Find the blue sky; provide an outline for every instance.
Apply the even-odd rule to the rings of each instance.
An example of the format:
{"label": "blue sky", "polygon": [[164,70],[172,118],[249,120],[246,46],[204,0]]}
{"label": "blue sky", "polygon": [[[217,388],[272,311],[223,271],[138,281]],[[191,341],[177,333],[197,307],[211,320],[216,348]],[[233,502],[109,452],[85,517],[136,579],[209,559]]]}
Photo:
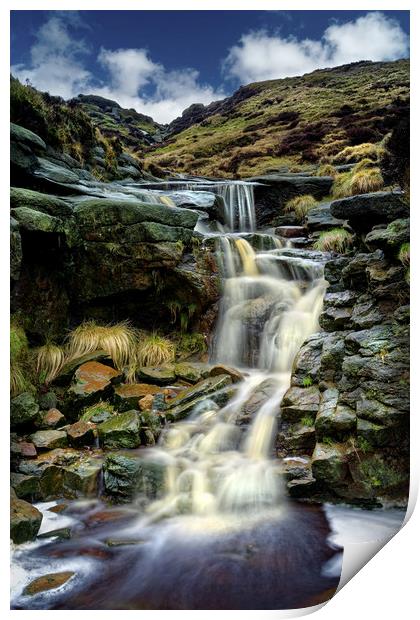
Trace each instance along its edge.
{"label": "blue sky", "polygon": [[23,81],[27,79],[36,87],[69,98],[80,93],[96,93],[116,100],[125,107],[132,107],[162,122],[168,122],[177,116],[191,103],[200,102],[207,104],[230,94],[240,85],[250,82],[302,74],[321,67],[334,66],[360,60],[390,60],[408,56],[409,11],[403,11],[78,11],[11,11],[11,38],[12,72]]}

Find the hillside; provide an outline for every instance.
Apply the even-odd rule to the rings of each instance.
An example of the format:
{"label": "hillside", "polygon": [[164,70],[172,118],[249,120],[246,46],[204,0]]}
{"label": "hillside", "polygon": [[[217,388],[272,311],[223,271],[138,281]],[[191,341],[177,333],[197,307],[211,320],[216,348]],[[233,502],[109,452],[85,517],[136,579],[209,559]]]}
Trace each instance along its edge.
{"label": "hillside", "polygon": [[304,76],[256,83],[241,87],[233,96],[206,106],[196,104],[185,110],[182,116],[168,126],[168,136],[163,145],[150,148],[145,160],[172,171],[202,175],[243,178],[287,167],[291,172],[310,168],[312,163],[348,163],[341,153],[345,147],[368,143],[379,144],[409,108],[409,60],[400,60],[393,62],[360,62],[331,69],[319,70]]}

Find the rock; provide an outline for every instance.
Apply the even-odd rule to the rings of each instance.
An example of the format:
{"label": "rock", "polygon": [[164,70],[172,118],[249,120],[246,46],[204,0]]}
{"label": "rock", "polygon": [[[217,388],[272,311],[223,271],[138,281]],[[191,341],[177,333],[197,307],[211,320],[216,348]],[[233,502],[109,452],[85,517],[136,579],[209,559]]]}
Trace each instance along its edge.
{"label": "rock", "polygon": [[67,435],[65,431],[53,430],[40,430],[33,434],[30,438],[33,443],[37,449],[43,449],[50,450],[56,448],[66,447],[68,443],[67,439]]}
{"label": "rock", "polygon": [[388,447],[393,445],[398,437],[392,428],[387,427],[359,418],[357,420],[357,436],[362,438],[374,447]]}
{"label": "rock", "polygon": [[342,219],[347,219],[354,230],[362,232],[371,230],[372,227],[377,224],[391,222],[396,219],[409,217],[409,208],[402,192],[393,191],[395,192],[378,192],[366,194],[361,194],[346,198],[336,200],[331,203],[331,214],[335,217]]}
{"label": "rock", "polygon": [[36,536],[40,528],[42,519],[42,513],[36,508],[26,501],[19,499],[11,499],[10,506],[10,524],[11,538],[14,543],[18,544],[33,540]]}
{"label": "rock", "polygon": [[408,495],[409,475],[400,458],[396,458],[392,459],[379,454],[370,454],[364,455],[359,453],[359,458],[353,458],[349,464],[351,476],[354,482],[355,489],[351,489],[350,493],[354,496],[377,499],[383,497],[405,499]]}
{"label": "rock", "polygon": [[138,456],[126,454],[113,453],[108,455],[104,464],[104,486],[107,494],[118,499],[126,501],[133,498],[135,494],[142,493],[148,497],[153,498],[157,496],[162,490],[164,486],[165,474],[166,468],[163,464],[143,459]]}
{"label": "rock", "polygon": [[71,538],[71,529],[67,527],[63,528],[60,528],[39,534],[38,534],[37,538],[40,539],[46,539],[54,537],[60,540],[67,540]]}
{"label": "rock", "polygon": [[112,388],[111,383],[114,382],[122,376],[120,372],[110,367],[95,361],[91,361],[83,364],[76,370],[72,383],[67,393],[70,400],[69,407],[74,408],[86,407],[106,397],[107,393],[111,394]]}
{"label": "rock", "polygon": [[312,469],[313,475],[317,481],[321,481],[331,486],[341,483],[343,483],[348,472],[347,458],[345,448],[340,444],[327,444],[317,443],[312,456]]}
{"label": "rock", "polygon": [[148,367],[142,367],[138,369],[137,374],[140,378],[144,380],[161,386],[168,385],[176,381],[176,376],[174,366],[166,366],[157,368]]}
{"label": "rock", "polygon": [[64,167],[56,164],[42,157],[38,157],[37,162],[37,166],[34,172],[34,176],[49,181],[60,184],[76,184],[80,181],[78,175]]}
{"label": "rock", "polygon": [[72,215],[72,209],[70,205],[63,200],[56,196],[46,194],[24,188],[10,187],[10,193],[11,209],[23,207],[57,217],[67,217]]}
{"label": "rock", "polygon": [[286,175],[278,174],[254,177],[248,180],[258,183],[254,188],[254,192],[257,217],[257,226],[261,227],[270,223],[287,201],[296,196],[309,194],[313,196],[317,199],[321,199],[329,194],[333,180],[331,177],[314,177],[289,174]]}
{"label": "rock", "polygon": [[331,203],[323,203],[311,209],[307,214],[305,220],[307,228],[310,232],[317,231],[321,231],[339,227],[340,229],[345,222],[345,220],[334,217],[331,212]]}
{"label": "rock", "polygon": [[222,375],[227,375],[231,377],[232,383],[236,383],[242,381],[244,377],[239,371],[231,367],[221,364],[214,366],[209,370],[208,376],[211,377]]}
{"label": "rock", "polygon": [[317,484],[316,480],[311,476],[307,476],[309,477],[298,479],[293,479],[287,483],[287,488],[290,496],[296,498],[309,497],[313,496],[314,492],[316,489]]}
{"label": "rock", "polygon": [[367,269],[371,268],[375,265],[382,267],[384,266],[383,259],[383,253],[379,250],[378,250],[371,254],[359,253],[353,258],[342,268],[341,276],[345,286],[351,289],[360,290],[366,290],[368,282],[367,275]]}
{"label": "rock", "polygon": [[65,416],[61,413],[58,409],[52,408],[42,415],[40,423],[41,428],[54,429],[60,426],[63,426],[66,422]]}
{"label": "rock", "polygon": [[79,367],[88,362],[94,361],[97,362],[104,363],[104,365],[109,365],[106,363],[110,362],[110,356],[104,351],[95,351],[68,362],[62,367],[54,382],[56,385],[67,385],[73,378],[75,372]]}
{"label": "rock", "polygon": [[175,373],[177,378],[186,381],[190,383],[196,383],[207,375],[208,369],[206,365],[198,363],[181,362],[175,365]]}
{"label": "rock", "polygon": [[20,207],[18,208],[12,208],[11,213],[12,217],[18,222],[21,229],[31,232],[56,233],[64,232],[63,225],[60,219],[39,211],[25,207]]}
{"label": "rock", "polygon": [[403,243],[408,242],[410,238],[410,224],[409,219],[398,219],[393,221],[384,228],[375,228],[365,236],[365,243],[370,250],[380,249],[386,252],[395,253]]}
{"label": "rock", "polygon": [[28,147],[35,151],[42,151],[46,150],[46,144],[38,135],[31,131],[14,123],[10,123],[10,138],[12,142],[16,142]]}
{"label": "rock", "polygon": [[19,499],[26,499],[30,501],[35,501],[40,499],[40,488],[39,481],[38,477],[32,475],[28,475],[17,473],[11,473],[10,479],[10,483],[16,494]]}
{"label": "rock", "polygon": [[350,307],[345,307],[339,308],[331,306],[329,308],[328,306],[324,308],[319,320],[320,326],[324,329],[328,331],[334,331],[342,329],[347,329],[351,326],[352,308]]}
{"label": "rock", "polygon": [[352,409],[344,405],[338,404],[339,393],[337,389],[334,388],[325,390],[322,394],[318,413],[315,422],[315,426],[318,437],[335,437],[342,438],[342,436],[354,430],[356,426],[356,412]]}
{"label": "rock", "polygon": [[228,375],[219,375],[214,377],[210,377],[199,382],[194,386],[187,389],[177,396],[167,401],[167,409],[165,413],[166,418],[171,421],[175,421],[186,417],[194,408],[197,404],[206,398],[210,398],[216,405],[223,406],[227,401],[229,396],[226,392],[226,388],[231,385],[233,379]]}
{"label": "rock", "polygon": [[141,230],[142,241],[155,242],[176,242],[180,241],[187,244],[191,241],[193,233],[192,229],[175,226],[171,226],[154,222],[143,222],[139,228],[139,233]]}
{"label": "rock", "polygon": [[314,449],[316,442],[315,426],[304,424],[293,424],[288,430],[288,432],[280,433],[278,437],[278,446],[288,452],[286,453],[310,453]]}
{"label": "rock", "polygon": [[36,448],[34,444],[30,442],[25,442],[23,441],[19,443],[20,454],[24,457],[29,458],[35,457],[37,456],[37,452]]}
{"label": "rock", "polygon": [[99,425],[97,428],[100,441],[103,447],[112,449],[119,448],[137,448],[140,444],[140,425],[139,412],[135,410],[131,410],[117,415]]}
{"label": "rock", "polygon": [[144,383],[138,384],[122,384],[114,387],[114,399],[116,407],[122,411],[135,408],[139,400],[148,395],[152,396],[163,392],[163,388],[157,386]]}
{"label": "rock", "polygon": [[80,420],[72,425],[67,429],[67,434],[70,445],[74,447],[80,447],[92,445],[95,440],[95,436],[93,424]]}
{"label": "rock", "polygon": [[72,496],[93,497],[97,497],[100,473],[102,469],[102,460],[87,456],[83,456],[81,459],[63,468],[63,483],[65,488],[70,492]]}
{"label": "rock", "polygon": [[304,388],[296,387],[291,387],[284,395],[281,405],[281,416],[283,420],[294,422],[299,422],[301,418],[308,414],[315,416],[318,411],[320,400],[320,393],[317,385]]}
{"label": "rock", "polygon": [[23,592],[24,595],[35,595],[50,590],[59,588],[69,581],[75,574],[73,571],[64,571],[62,572],[52,573],[44,575],[35,579],[26,586]]}
{"label": "rock", "polygon": [[28,392],[24,392],[17,396],[11,400],[11,422],[12,426],[17,426],[26,424],[34,421],[39,412],[39,406],[35,400],[34,396]]}
{"label": "rock", "polygon": [[285,238],[289,238],[304,237],[306,236],[306,228],[302,226],[296,225],[294,226],[290,225],[288,226],[280,226],[275,229],[274,233],[278,236]]}
{"label": "rock", "polygon": [[368,399],[364,394],[357,400],[356,409],[356,413],[359,421],[363,419],[373,423],[387,427],[392,427],[401,423],[405,419],[404,412],[397,408],[387,406],[378,401],[373,399]]}
{"label": "rock", "polygon": [[153,406],[154,397],[151,393],[139,399],[138,404],[141,411],[144,411],[151,410]]}
{"label": "rock", "polygon": [[40,395],[38,398],[38,402],[41,410],[45,410],[49,411],[51,409],[56,409],[57,405],[57,398],[56,394],[52,391],[50,391]]}
{"label": "rock", "polygon": [[324,336],[319,334],[315,334],[309,337],[302,345],[295,358],[292,371],[292,385],[295,386],[297,385],[302,386],[304,381],[310,380],[315,383],[318,382],[318,378],[321,362],[321,357],[324,341]]}

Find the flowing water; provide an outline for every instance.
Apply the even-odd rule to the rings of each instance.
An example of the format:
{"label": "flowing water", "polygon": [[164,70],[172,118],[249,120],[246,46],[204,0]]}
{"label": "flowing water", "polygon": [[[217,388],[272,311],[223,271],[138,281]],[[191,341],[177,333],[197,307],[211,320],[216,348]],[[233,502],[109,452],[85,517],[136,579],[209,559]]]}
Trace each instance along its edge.
{"label": "flowing water", "polygon": [[[32,607],[107,609],[273,609],[313,605],[330,595],[338,582],[338,575],[323,573],[323,566],[338,550],[329,540],[330,529],[322,507],[297,505],[287,500],[283,489],[280,460],[275,458],[274,443],[282,398],[289,386],[293,360],[304,340],[317,329],[325,287],[322,263],[291,247],[287,241],[270,236],[267,249],[255,249],[246,234],[255,231],[255,211],[252,185],[237,182],[205,186],[224,198],[224,232],[218,236],[218,257],[224,277],[224,287],[211,356],[212,361],[232,366],[240,370],[245,378],[232,386],[228,403],[220,409],[211,399],[203,400],[188,419],[171,425],[164,431],[158,447],[143,450],[144,458],[163,464],[166,472],[164,494],[139,509],[130,506],[113,526],[90,518],[104,507],[97,504],[86,510],[82,519],[76,505],[74,509],[78,525],[71,541],[43,546],[41,551],[21,552],[21,564],[45,566],[60,556],[60,571],[70,555],[77,570],[74,586],[63,590],[59,596],[33,598]],[[104,540],[117,535],[127,542],[110,551],[104,548]],[[16,607],[26,608],[29,603],[17,595]]]}

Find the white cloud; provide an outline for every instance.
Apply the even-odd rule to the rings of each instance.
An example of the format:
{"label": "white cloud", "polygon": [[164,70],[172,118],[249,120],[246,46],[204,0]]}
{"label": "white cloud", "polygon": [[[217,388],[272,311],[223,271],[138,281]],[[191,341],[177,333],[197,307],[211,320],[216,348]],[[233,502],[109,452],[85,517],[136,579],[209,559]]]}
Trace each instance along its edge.
{"label": "white cloud", "polygon": [[90,72],[84,67],[83,56],[88,53],[88,49],[84,41],[72,36],[69,27],[74,21],[74,16],[65,17],[61,15],[55,15],[43,24],[37,33],[35,43],[30,50],[31,58],[30,66],[26,66],[21,64],[12,66],[11,70],[13,75],[24,82],[28,80],[39,89],[66,98],[70,98],[76,93],[82,92],[88,85],[91,79]]}
{"label": "white cloud", "polygon": [[238,44],[232,47],[224,63],[224,72],[229,77],[238,79],[243,83],[300,75],[321,68],[330,67],[362,60],[380,61],[397,59],[408,55],[409,43],[408,37],[396,21],[379,12],[372,12],[353,21],[342,24],[334,24],[328,27],[320,40],[303,39],[299,40],[294,37],[273,36],[264,31],[254,31],[242,36]]}
{"label": "white cloud", "polygon": [[102,48],[97,57],[97,61],[107,73],[107,79],[99,82],[86,66],[86,59],[89,49],[83,39],[77,39],[72,32],[77,28],[86,28],[85,24],[79,21],[75,12],[56,12],[38,31],[35,44],[31,47],[31,63],[27,66],[21,64],[12,66],[12,74],[24,82],[28,80],[37,88],[68,99],[82,93],[99,95],[115,100],[122,106],[151,116],[158,122],[167,123],[179,116],[191,103],[201,103],[206,104],[226,96],[221,89],[217,90],[200,82],[199,72],[191,68],[185,68],[170,72],[161,64],[153,61],[146,49],[124,49],[110,50]]}

